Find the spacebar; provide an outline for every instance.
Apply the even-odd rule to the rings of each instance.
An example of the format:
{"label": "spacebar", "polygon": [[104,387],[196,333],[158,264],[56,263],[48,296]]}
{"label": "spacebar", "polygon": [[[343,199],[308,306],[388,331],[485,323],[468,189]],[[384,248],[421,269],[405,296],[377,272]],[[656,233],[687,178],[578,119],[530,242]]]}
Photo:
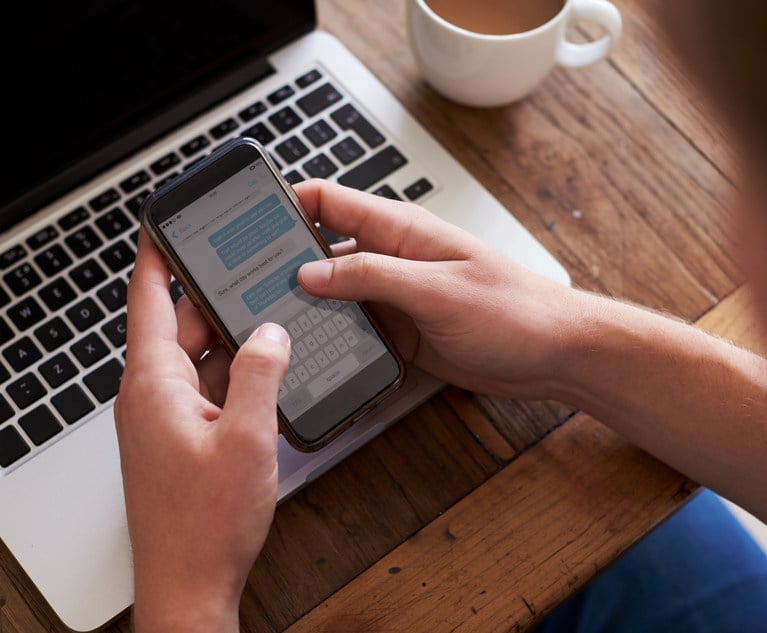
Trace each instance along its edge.
{"label": "spacebar", "polygon": [[338,178],[340,184],[361,190],[365,190],[375,183],[393,172],[407,163],[407,159],[393,146],[388,146],[370,158],[366,160]]}
{"label": "spacebar", "polygon": [[318,397],[323,393],[332,387],[338,384],[360,365],[353,353],[343,358],[335,365],[326,371],[307,385],[309,391],[314,398]]}

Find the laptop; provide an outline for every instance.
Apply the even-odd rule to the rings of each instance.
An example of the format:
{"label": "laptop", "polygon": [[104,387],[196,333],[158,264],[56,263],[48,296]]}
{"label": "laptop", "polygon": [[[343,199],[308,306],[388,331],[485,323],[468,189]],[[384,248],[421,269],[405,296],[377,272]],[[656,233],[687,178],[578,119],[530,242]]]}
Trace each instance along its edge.
{"label": "laptop", "polygon": [[[567,285],[570,279],[562,266],[410,116],[386,88],[336,38],[317,29],[313,0],[149,3],[136,0],[82,0],[77,3],[18,6],[19,15],[2,40],[6,117],[4,170],[0,196],[0,538],[64,624],[74,630],[95,630],[120,614],[132,604],[132,570],[112,409],[124,362],[127,284],[136,250],[138,208],[146,195],[228,139],[243,134],[263,142],[290,182],[319,176],[383,196],[413,201],[474,234],[528,268]],[[280,498],[282,502],[442,388],[438,380],[411,367],[407,383],[384,405],[318,453],[301,454],[279,440]],[[325,232],[329,242],[345,238]]]}

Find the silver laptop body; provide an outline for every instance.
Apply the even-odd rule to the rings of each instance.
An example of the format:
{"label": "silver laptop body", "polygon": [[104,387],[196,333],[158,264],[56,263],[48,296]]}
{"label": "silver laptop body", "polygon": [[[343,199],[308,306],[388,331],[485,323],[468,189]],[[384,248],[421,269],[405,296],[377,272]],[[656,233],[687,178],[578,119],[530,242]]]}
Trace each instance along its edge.
{"label": "silver laptop body", "polygon": [[[383,176],[371,182],[363,168],[356,173],[366,190],[413,199],[439,216],[471,232],[530,269],[568,285],[567,271],[485,189],[420,126],[391,94],[336,38],[312,29],[266,57],[273,72],[170,131],[40,209],[33,210],[2,234],[0,253],[21,245],[25,251],[2,270],[0,286],[11,301],[0,310],[13,335],[0,352],[24,350],[14,344],[26,336],[42,355],[16,372],[6,357],[0,359],[10,373],[0,390],[12,414],[0,424],[0,440],[12,438],[0,454],[12,459],[19,437],[29,449],[0,470],[0,537],[61,620],[73,630],[93,630],[119,615],[132,604],[132,573],[117,446],[110,397],[103,402],[82,378],[105,366],[120,367],[124,361],[119,318],[126,308],[104,304],[105,289],[115,278],[127,282],[130,264],[113,272],[105,253],[120,241],[135,249],[136,218],[124,207],[137,190],[126,194],[120,184],[142,171],[151,177],[138,188],[150,188],[227,138],[256,129],[276,136],[267,145],[285,173],[304,178],[311,176],[321,154],[330,158],[339,170],[326,176],[333,181],[392,147],[406,159],[403,164],[380,168]],[[282,502],[439,390],[443,384],[412,367],[409,380],[396,396],[319,453],[300,454],[281,439],[279,498]],[[58,244],[73,261],[52,276],[65,278],[77,297],[51,310],[39,293],[51,283],[38,256],[54,246]],[[70,423],[57,395],[77,383],[94,409]],[[89,224],[102,244],[82,258],[71,252],[69,237]],[[50,384],[50,359],[63,351],[78,372],[54,388]],[[84,259],[94,259],[106,278],[83,290],[72,273]],[[107,348],[92,365],[73,351],[77,342],[94,332]],[[104,313],[104,318],[89,324],[70,319],[68,311],[88,298]],[[72,333],[72,339],[48,352],[43,326],[54,320]],[[46,314],[27,328],[16,306],[31,296]],[[330,105],[315,113],[316,104],[302,110],[312,99],[300,101],[329,82],[335,94]],[[384,140],[378,142],[352,117],[332,116],[349,104]],[[269,118],[289,107],[302,121],[283,134],[278,128],[284,120]],[[61,220],[81,207],[87,210],[90,218],[67,230]],[[41,280],[28,290],[9,285],[31,271]],[[113,189],[120,196],[95,212],[93,199]],[[152,169],[171,153],[180,157],[180,163],[158,174]],[[202,137],[207,146],[188,157],[179,149]],[[27,375],[33,391],[41,385],[46,393],[25,396],[19,381]],[[124,211],[112,225],[95,223],[115,208]],[[305,150],[280,145],[294,135],[300,140]],[[353,144],[336,152],[330,149],[351,137]],[[130,226],[111,229],[128,219]]]}

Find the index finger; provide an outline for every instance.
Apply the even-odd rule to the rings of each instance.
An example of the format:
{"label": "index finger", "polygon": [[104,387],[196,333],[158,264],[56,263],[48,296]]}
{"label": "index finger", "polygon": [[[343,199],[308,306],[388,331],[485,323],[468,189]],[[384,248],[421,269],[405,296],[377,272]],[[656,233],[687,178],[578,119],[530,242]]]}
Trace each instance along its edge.
{"label": "index finger", "polygon": [[170,342],[175,345],[177,340],[177,321],[171,296],[169,290],[170,274],[160,253],[142,227],[139,236],[137,254],[132,274],[128,286],[127,309],[127,345],[128,353],[146,359],[150,359],[160,352],[162,347],[159,343]]}
{"label": "index finger", "polygon": [[356,239],[358,250],[370,251],[403,258],[427,261],[437,261],[460,258],[465,254],[466,247],[474,238],[460,229],[442,220],[418,205],[391,200],[320,179],[313,179],[293,185],[303,207],[312,219],[333,232]]}

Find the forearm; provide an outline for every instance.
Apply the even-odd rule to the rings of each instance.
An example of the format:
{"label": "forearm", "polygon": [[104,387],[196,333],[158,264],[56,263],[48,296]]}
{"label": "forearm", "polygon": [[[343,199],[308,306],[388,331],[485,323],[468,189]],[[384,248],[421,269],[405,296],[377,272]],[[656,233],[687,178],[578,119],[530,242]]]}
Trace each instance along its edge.
{"label": "forearm", "polygon": [[567,337],[557,382],[558,398],[582,409],[652,454],[700,483],[717,491],[763,518],[767,518],[767,472],[764,465],[767,454],[767,360],[685,324],[637,307],[589,295],[583,295],[574,334]]}

